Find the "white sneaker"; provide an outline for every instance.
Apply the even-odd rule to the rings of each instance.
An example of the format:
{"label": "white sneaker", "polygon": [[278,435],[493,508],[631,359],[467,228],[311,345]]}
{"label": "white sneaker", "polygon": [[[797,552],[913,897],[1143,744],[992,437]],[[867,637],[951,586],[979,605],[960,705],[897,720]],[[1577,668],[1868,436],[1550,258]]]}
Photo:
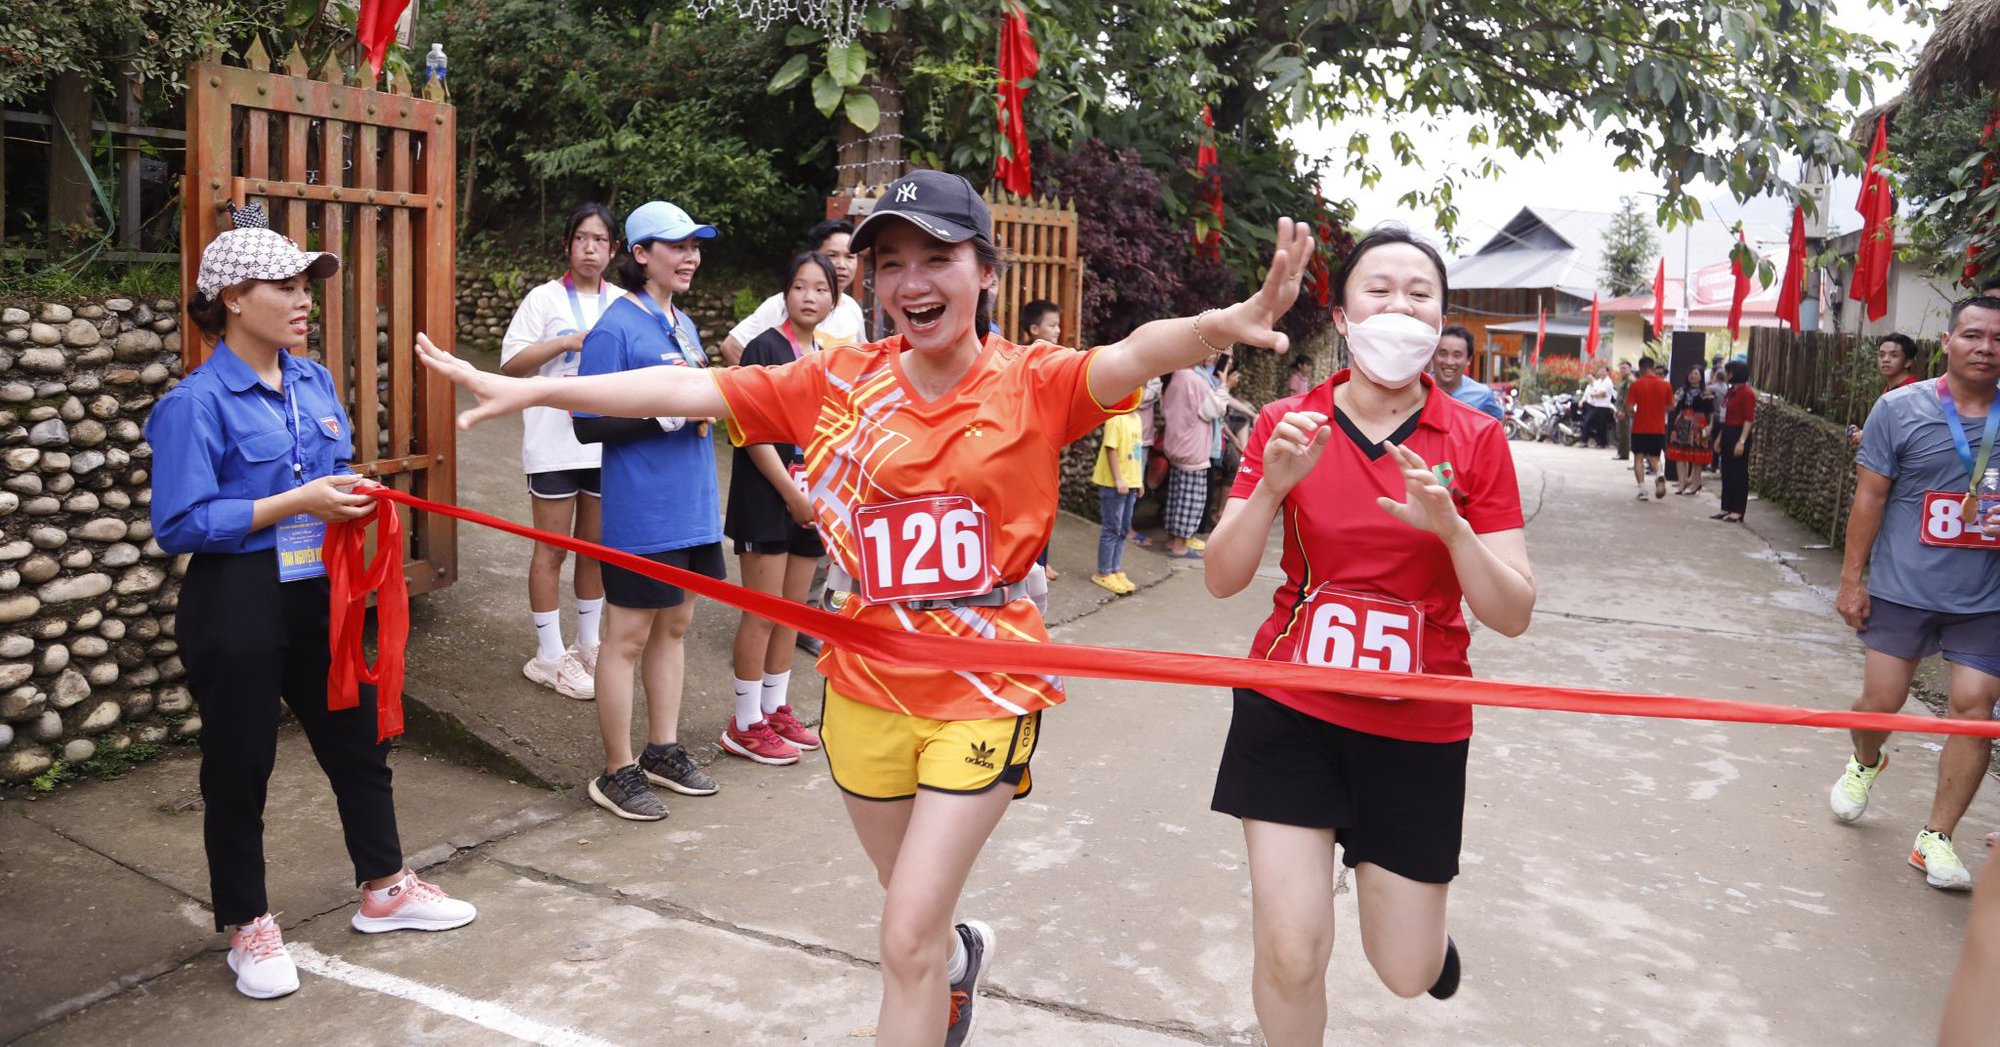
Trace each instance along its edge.
{"label": "white sneaker", "polygon": [[580,663],[566,651],[563,656],[553,660],[545,659],[538,655],[524,664],[523,673],[526,678],[567,697],[579,700],[594,699],[594,678],[584,671]]}
{"label": "white sneaker", "polygon": [[1830,807],[1836,818],[1843,822],[1854,822],[1867,810],[1871,786],[1887,764],[1887,752],[1882,752],[1873,768],[1862,766],[1851,754],[1841,778],[1836,781],[1830,793]]}
{"label": "white sneaker", "polygon": [[377,933],[405,929],[436,931],[453,929],[472,922],[476,915],[476,908],[469,903],[451,898],[439,888],[420,879],[412,872],[381,893],[364,889],[362,904],[350,921],[354,928],[365,933]]}
{"label": "white sneaker", "polygon": [[1972,876],[1956,855],[1951,839],[1942,833],[1926,828],[1917,835],[1909,859],[1909,864],[1925,873],[1927,883],[1932,887],[1948,890],[1971,890],[1973,886]]}
{"label": "white sneaker", "polygon": [[227,966],[237,975],[236,989],[245,996],[256,999],[271,999],[287,995],[299,989],[298,971],[283,942],[280,928],[273,914],[267,914],[250,923],[240,926],[234,931],[226,958]]}
{"label": "white sneaker", "polygon": [[587,646],[573,645],[568,652],[574,654],[589,674],[594,678],[600,646],[595,644]]}

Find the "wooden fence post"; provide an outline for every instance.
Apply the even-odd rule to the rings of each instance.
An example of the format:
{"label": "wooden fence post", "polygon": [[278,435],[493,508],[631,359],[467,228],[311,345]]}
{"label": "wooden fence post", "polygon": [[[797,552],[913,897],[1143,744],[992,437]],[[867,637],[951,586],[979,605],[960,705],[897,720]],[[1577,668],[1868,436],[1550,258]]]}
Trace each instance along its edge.
{"label": "wooden fence post", "polygon": [[93,142],[91,130],[91,102],[88,81],[80,72],[65,72],[55,77],[50,89],[53,121],[50,127],[50,151],[48,217],[48,264],[53,264],[66,258],[80,245],[85,231],[92,223],[91,173],[78,153],[88,156]]}

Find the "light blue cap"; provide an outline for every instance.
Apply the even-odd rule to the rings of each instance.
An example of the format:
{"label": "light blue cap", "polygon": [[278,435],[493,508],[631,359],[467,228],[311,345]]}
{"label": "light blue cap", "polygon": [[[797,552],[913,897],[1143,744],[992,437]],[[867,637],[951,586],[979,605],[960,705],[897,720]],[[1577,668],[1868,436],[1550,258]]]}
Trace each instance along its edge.
{"label": "light blue cap", "polygon": [[653,240],[678,241],[693,237],[705,239],[716,237],[717,231],[713,226],[697,223],[681,208],[669,202],[655,200],[642,205],[631,212],[625,222],[625,240],[628,246],[635,246]]}

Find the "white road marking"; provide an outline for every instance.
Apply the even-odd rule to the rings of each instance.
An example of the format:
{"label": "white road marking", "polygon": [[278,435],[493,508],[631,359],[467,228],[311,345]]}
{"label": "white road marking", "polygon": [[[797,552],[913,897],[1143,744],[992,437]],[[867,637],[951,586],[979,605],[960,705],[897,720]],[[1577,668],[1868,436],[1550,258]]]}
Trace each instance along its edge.
{"label": "white road marking", "polygon": [[299,969],[367,991],[397,997],[426,1008],[524,1041],[554,1047],[617,1047],[613,1043],[574,1029],[552,1026],[520,1014],[500,1004],[474,998],[324,955],[306,943],[292,942],[286,946]]}

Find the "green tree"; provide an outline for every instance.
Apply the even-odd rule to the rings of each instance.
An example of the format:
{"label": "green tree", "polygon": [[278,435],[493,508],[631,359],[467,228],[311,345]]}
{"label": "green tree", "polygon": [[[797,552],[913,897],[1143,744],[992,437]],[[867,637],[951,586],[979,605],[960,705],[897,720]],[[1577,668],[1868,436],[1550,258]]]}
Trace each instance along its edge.
{"label": "green tree", "polygon": [[1985,138],[1988,122],[2000,113],[2000,94],[1969,83],[1955,83],[1929,95],[1912,95],[1900,106],[1892,125],[1890,152],[1902,169],[1900,193],[1918,208],[1906,228],[1907,254],[1932,273],[1974,285],[2000,273],[2000,135]]}
{"label": "green tree", "polygon": [[1600,267],[1600,281],[1619,296],[1633,294],[1647,286],[1653,274],[1650,267],[1657,257],[1658,246],[1651,221],[1641,212],[1635,197],[1622,197],[1620,208],[1607,229]]}

